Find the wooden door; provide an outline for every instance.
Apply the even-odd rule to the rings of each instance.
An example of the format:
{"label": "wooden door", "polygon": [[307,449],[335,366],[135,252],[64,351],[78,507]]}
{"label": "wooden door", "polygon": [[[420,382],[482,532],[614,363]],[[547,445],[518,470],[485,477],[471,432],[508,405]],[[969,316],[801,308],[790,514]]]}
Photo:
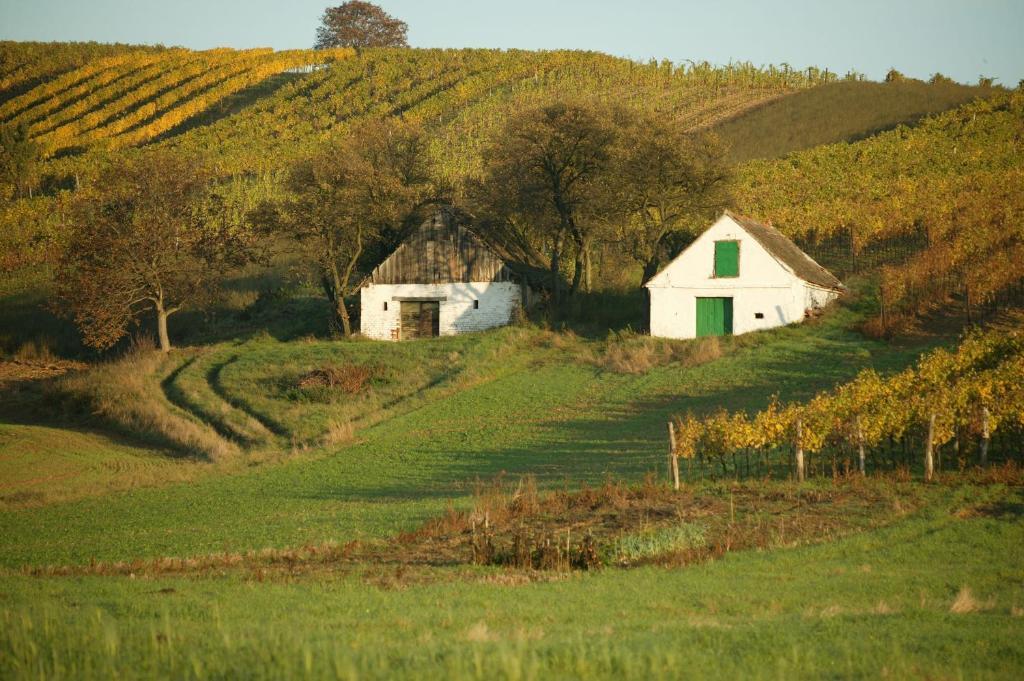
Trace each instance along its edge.
{"label": "wooden door", "polygon": [[420,303],[420,310],[418,334],[419,338],[436,337],[439,335],[439,301],[426,301]]}
{"label": "wooden door", "polygon": [[731,335],[733,331],[733,299],[729,297],[721,297],[709,298],[697,297],[696,302],[696,337]]}
{"label": "wooden door", "polygon": [[439,335],[439,301],[401,301],[401,336],[403,340],[410,339],[435,337]]}

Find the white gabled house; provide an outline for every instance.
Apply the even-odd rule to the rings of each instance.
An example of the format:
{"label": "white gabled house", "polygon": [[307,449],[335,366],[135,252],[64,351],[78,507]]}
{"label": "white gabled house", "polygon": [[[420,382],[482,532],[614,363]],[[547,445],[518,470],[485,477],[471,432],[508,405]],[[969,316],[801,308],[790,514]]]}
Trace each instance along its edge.
{"label": "white gabled house", "polygon": [[837,297],[844,290],[841,282],[806,254],[789,239],[772,227],[727,211],[681,253],[645,284],[650,294],[650,335],[673,338],[692,338],[705,336],[739,334],[799,322]]}
{"label": "white gabled house", "polygon": [[389,257],[376,267],[363,283],[360,292],[360,331],[365,337],[382,340],[407,340],[479,331],[509,324],[525,309],[536,301],[547,273],[536,263],[526,264],[526,257],[515,258],[497,243],[486,243],[472,228],[468,217],[451,207],[442,207],[435,210]]}

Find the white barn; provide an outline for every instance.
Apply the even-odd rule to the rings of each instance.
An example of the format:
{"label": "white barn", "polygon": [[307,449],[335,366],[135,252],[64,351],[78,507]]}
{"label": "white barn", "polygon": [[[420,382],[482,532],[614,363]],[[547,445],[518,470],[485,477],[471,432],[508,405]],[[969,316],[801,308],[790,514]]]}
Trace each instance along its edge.
{"label": "white barn", "polygon": [[799,322],[837,297],[844,290],[840,281],[806,254],[789,239],[772,227],[727,211],[687,248],[645,284],[650,294],[650,335],[673,338],[692,338],[704,336],[738,334]]}
{"label": "white barn", "polygon": [[466,217],[449,206],[438,209],[426,220],[383,262],[366,278],[360,291],[360,331],[364,337],[382,340],[405,340],[480,331],[509,324],[538,297],[532,285],[545,275],[540,267],[509,256],[494,244],[486,244],[471,230]]}

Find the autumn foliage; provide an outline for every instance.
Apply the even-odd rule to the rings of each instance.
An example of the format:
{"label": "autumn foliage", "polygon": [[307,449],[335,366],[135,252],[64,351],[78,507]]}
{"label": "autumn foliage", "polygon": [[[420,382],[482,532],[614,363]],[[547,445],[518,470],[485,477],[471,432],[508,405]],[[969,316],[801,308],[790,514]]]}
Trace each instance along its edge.
{"label": "autumn foliage", "polygon": [[862,447],[868,450],[921,431],[933,417],[932,444],[936,447],[966,438],[989,440],[1000,428],[1024,428],[1024,343],[1022,332],[995,331],[970,333],[955,350],[937,349],[925,355],[915,366],[885,378],[872,369],[864,370],[853,380],[806,402],[783,405],[773,401],[767,408],[749,417],[745,412],[717,411],[702,419],[688,413],[675,419],[676,455],[688,460],[698,456],[717,461],[741,451],[786,451],[798,447],[808,453],[840,448],[849,451]]}

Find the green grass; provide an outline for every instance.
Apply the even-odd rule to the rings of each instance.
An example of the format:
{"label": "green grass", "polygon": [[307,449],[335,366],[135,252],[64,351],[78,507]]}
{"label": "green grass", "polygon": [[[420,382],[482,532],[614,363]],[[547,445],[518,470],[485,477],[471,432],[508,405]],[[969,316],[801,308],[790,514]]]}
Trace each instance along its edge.
{"label": "green grass", "polygon": [[992,95],[993,90],[951,82],[932,84],[916,81],[898,83],[840,82],[802,91],[775,100],[720,124],[714,128],[730,149],[730,158],[734,163],[752,159],[781,157],[791,152],[823,144],[859,140],[901,124],[913,124],[925,116],[957,107],[975,98]]}
{"label": "green grass", "polygon": [[704,546],[705,542],[704,537],[705,531],[702,525],[695,523],[682,523],[628,534],[619,538],[607,559],[612,562],[621,560],[631,562],[685,549]]}
{"label": "green grass", "polygon": [[[831,678],[1018,678],[1023,673],[1024,593],[1020,572],[1024,531],[1020,490],[946,488],[928,509],[892,526],[830,543],[762,553],[748,552],[684,569],[646,568],[577,574],[545,583],[515,584],[506,572],[478,568],[451,582],[442,575],[421,584],[360,574],[262,582],[234,577],[148,579],[87,577],[38,579],[11,575],[0,579],[0,663],[10,677],[137,678],[449,678],[453,679],[610,678],[810,679]],[[1005,501],[1012,510],[997,517],[960,518],[949,512],[978,494]]]}
{"label": "green grass", "polygon": [[[628,336],[595,341],[529,327],[410,343],[280,341],[268,335],[179,352],[137,380],[159,405],[223,438],[263,423],[270,434],[256,444],[235,442],[241,458],[222,465],[160,456],[129,442],[39,425],[4,426],[0,433],[0,465],[17,485],[39,470],[58,495],[0,507],[0,669],[11,678],[300,678],[676,678],[690,673],[709,678],[1013,677],[1024,668],[1017,643],[1024,632],[1024,587],[1019,572],[1024,535],[1019,488],[927,487],[928,506],[892,524],[822,545],[733,553],[718,561],[681,568],[648,567],[529,577],[512,569],[467,567],[414,569],[388,564],[270,574],[218,570],[189,577],[25,576],[19,567],[209,554],[391,537],[455,506],[470,507],[475,479],[530,473],[547,489],[599,483],[609,475],[634,481],[665,467],[665,420],[681,410],[758,409],[777,393],[784,399],[803,399],[871,365],[884,372],[905,367],[926,347],[873,342],[850,330],[862,313],[842,306],[818,322],[725,340],[722,357],[695,366],[664,360],[637,374],[610,371],[598,360],[620,345],[642,350],[642,340]],[[331,363],[388,365],[365,396],[300,395],[293,386],[303,372]],[[634,561],[700,544],[698,526],[661,526],[621,537],[617,553]],[[318,446],[338,418],[356,424],[353,441]],[[965,515],[951,511],[987,500],[1001,513]],[[142,480],[131,466],[157,464]],[[180,483],[162,471],[194,471]],[[81,452],[54,453],[77,441]],[[130,488],[112,487],[103,470]]]}
{"label": "green grass", "polygon": [[[640,374],[618,374],[575,361],[542,346],[515,351],[521,330],[507,329],[480,336],[444,339],[398,346],[382,343],[281,344],[273,340],[253,341],[246,354],[265,353],[259,365],[288,366],[274,361],[275,353],[330,353],[335,358],[351,352],[394,356],[401,367],[403,352],[444,357],[478,342],[479,350],[465,352],[473,375],[436,386],[394,406],[391,418],[357,432],[357,442],[293,455],[276,465],[230,469],[232,474],[203,477],[197,481],[41,508],[0,513],[0,564],[85,562],[162,555],[183,555],[380,536],[407,528],[442,510],[450,498],[465,504],[475,478],[489,478],[501,472],[536,475],[543,486],[600,481],[608,474],[634,479],[663,468],[666,445],[664,425],[669,415],[690,409],[703,413],[717,408],[758,409],[776,392],[786,399],[800,399],[848,378],[867,365],[886,371],[908,365],[922,349],[871,342],[846,328],[856,316],[842,308],[823,323],[787,328],[735,340],[737,347],[721,359],[691,368],[672,363]],[[256,393],[241,382],[238,394]]]}
{"label": "green grass", "polygon": [[105,434],[79,428],[0,423],[0,507],[34,506],[174,481],[188,480],[199,472],[195,463],[177,461],[160,452]]}

